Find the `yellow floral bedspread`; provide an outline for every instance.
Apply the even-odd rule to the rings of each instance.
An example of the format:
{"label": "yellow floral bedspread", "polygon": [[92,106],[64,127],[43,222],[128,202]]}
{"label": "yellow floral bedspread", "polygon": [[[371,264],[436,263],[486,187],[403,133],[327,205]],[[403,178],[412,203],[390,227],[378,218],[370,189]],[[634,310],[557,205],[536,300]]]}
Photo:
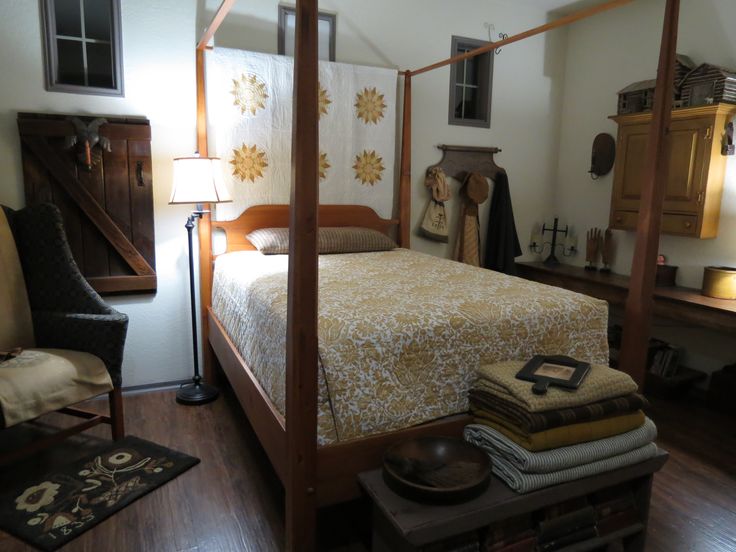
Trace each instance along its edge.
{"label": "yellow floral bedspread", "polygon": [[[319,263],[319,346],[320,362],[319,443],[325,444],[398,429],[468,410],[467,394],[478,365],[507,360],[525,360],[536,354],[563,354],[595,363],[608,364],[607,325],[607,303],[583,295],[408,250],[398,248],[394,251],[320,256]],[[217,258],[213,286],[213,309],[250,367],[281,413],[285,411],[285,352],[287,289],[287,256],[268,256],[255,252],[236,252]]]}

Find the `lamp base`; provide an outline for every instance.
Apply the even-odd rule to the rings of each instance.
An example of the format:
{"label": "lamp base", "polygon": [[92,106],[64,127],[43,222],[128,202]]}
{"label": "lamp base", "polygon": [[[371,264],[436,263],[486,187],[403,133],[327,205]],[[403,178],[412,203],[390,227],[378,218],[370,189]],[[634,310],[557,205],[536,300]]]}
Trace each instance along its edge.
{"label": "lamp base", "polygon": [[177,392],[176,397],[176,401],[181,404],[188,405],[202,405],[214,401],[219,395],[218,389],[213,386],[200,382],[183,385]]}

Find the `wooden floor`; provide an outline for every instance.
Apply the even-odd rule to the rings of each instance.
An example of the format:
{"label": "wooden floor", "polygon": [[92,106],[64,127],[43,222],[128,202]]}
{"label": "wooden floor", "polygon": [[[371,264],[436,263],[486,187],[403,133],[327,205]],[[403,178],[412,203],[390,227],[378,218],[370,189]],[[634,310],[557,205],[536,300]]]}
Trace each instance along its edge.
{"label": "wooden floor", "polygon": [[[62,550],[98,552],[239,551],[265,552],[280,551],[283,546],[283,492],[237,402],[228,392],[215,403],[197,408],[175,404],[173,392],[155,392],[125,397],[127,432],[202,458],[202,463],[161,488],[144,497],[70,543]],[[736,551],[736,420],[696,405],[656,401],[652,414],[660,429],[659,445],[672,453],[669,462],[655,479],[647,550],[662,552],[691,551]],[[321,550],[365,551],[368,544],[368,510],[365,504],[357,503],[320,514]],[[102,426],[32,460],[0,471],[0,487],[33,474],[41,475],[52,467],[89,453],[108,435]],[[29,437],[36,428],[0,432],[0,448]],[[0,531],[0,552],[12,552],[33,550]],[[44,421],[57,424],[62,417],[56,415]]]}

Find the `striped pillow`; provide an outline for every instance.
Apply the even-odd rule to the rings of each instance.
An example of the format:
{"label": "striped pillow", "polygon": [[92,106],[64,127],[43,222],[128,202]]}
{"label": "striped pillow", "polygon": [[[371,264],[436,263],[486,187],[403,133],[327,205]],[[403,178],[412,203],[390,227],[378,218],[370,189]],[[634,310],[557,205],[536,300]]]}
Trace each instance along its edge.
{"label": "striped pillow", "polygon": [[[391,250],[398,246],[392,239],[380,232],[372,229],[360,227],[328,227],[318,229],[318,250],[320,254],[332,254]],[[289,228],[265,228],[253,231],[247,235],[248,240],[255,246],[258,251],[264,254],[288,254],[289,246]]]}

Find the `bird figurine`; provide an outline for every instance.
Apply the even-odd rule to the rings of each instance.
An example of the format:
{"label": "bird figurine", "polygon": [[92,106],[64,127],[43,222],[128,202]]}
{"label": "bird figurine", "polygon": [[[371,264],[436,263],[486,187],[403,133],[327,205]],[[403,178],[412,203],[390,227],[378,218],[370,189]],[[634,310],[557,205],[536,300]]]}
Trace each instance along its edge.
{"label": "bird figurine", "polygon": [[93,163],[92,156],[92,148],[98,144],[108,152],[112,151],[110,140],[106,137],[100,135],[99,130],[102,125],[108,122],[105,118],[96,118],[87,124],[77,117],[73,117],[69,120],[73,125],[75,130],[75,134],[65,138],[65,145],[67,149],[77,146],[78,150],[77,155],[78,161],[85,166],[86,170],[91,171]]}

